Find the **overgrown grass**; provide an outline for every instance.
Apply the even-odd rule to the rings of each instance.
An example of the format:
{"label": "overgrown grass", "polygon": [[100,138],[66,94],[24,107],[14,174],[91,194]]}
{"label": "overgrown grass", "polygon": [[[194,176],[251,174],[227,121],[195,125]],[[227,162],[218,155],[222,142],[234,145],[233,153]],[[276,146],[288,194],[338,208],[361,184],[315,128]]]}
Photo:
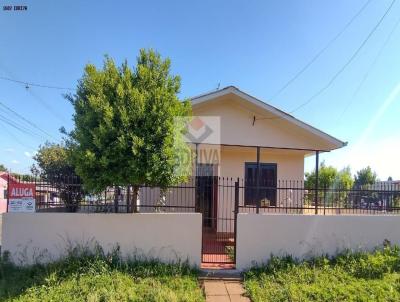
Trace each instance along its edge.
{"label": "overgrown grass", "polygon": [[87,249],[75,249],[69,252],[67,257],[59,261],[44,265],[40,264],[24,267],[16,266],[11,263],[5,254],[0,259],[0,301],[144,301],[204,301],[203,294],[197,283],[197,271],[191,268],[187,263],[163,264],[154,260],[142,260],[133,258],[128,260],[122,260],[117,248],[113,253],[105,254],[99,246],[94,252]]}
{"label": "overgrown grass", "polygon": [[345,252],[334,258],[322,257],[307,261],[299,262],[290,257],[279,258],[273,257],[266,266],[254,268],[245,273],[245,288],[252,301],[349,301],[400,301],[400,248],[387,246],[372,253],[361,252],[357,253]]}

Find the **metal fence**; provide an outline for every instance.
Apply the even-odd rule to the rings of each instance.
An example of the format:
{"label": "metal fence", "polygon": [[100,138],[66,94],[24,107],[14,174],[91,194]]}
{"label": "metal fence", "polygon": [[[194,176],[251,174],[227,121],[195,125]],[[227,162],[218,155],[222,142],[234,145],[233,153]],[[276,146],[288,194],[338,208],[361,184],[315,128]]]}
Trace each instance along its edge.
{"label": "metal fence", "polygon": [[8,178],[8,188],[10,183],[27,184],[34,186],[35,190],[35,196],[36,212],[63,212],[86,213],[117,213],[146,212],[195,212],[195,206],[194,200],[195,192],[195,183],[193,178],[186,183],[175,186],[171,186],[165,189],[162,195],[160,188],[156,186],[141,185],[138,192],[136,202],[134,202],[134,188],[131,186],[122,186],[116,185],[108,187],[102,191],[94,193],[87,190],[81,180],[75,176],[62,176],[50,178],[46,178],[29,176],[10,176]]}
{"label": "metal fence", "polygon": [[304,181],[298,180],[292,181],[284,180],[265,182],[260,182],[258,186],[250,179],[215,177],[190,177],[186,183],[168,187],[163,190],[156,186],[140,185],[137,197],[137,202],[133,202],[134,191],[132,186],[110,186],[101,192],[95,193],[88,192],[78,177],[63,176],[52,178],[10,176],[8,182],[33,184],[35,188],[36,212],[115,213],[146,212],[200,212],[208,214],[205,219],[215,220],[224,211],[240,213],[275,213],[337,215],[344,214],[400,214],[400,189],[398,184],[383,183],[347,189],[337,186],[332,187],[306,188]]}
{"label": "metal fence", "polygon": [[259,186],[251,185],[247,180],[237,179],[235,182],[239,201],[238,212],[257,213],[273,213],[306,214],[337,215],[344,214],[400,214],[400,185],[391,183],[378,183],[371,185],[359,186],[355,186],[351,188],[344,188],[340,186],[313,188],[315,187],[307,187],[304,181],[298,181],[280,180],[273,183],[264,183]]}

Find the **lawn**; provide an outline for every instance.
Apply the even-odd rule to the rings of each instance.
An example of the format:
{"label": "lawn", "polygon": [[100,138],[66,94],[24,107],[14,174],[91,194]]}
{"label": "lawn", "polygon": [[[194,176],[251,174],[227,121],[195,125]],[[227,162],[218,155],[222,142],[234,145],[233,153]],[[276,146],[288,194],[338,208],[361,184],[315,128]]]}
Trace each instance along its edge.
{"label": "lawn", "polygon": [[135,259],[122,261],[118,253],[106,255],[101,251],[93,252],[87,252],[71,253],[62,260],[46,265],[37,264],[29,267],[17,267],[9,262],[6,255],[0,259],[0,301],[109,301],[204,301],[204,297],[197,280],[197,271],[191,268],[186,264],[162,264],[156,261],[144,261]]}
{"label": "lawn", "polygon": [[309,261],[297,262],[290,257],[279,258],[272,257],[267,265],[260,267],[254,268],[245,273],[245,288],[252,301],[335,301],[400,301],[400,249],[396,247],[384,247],[372,253],[357,253],[345,252],[334,258],[321,257]]}

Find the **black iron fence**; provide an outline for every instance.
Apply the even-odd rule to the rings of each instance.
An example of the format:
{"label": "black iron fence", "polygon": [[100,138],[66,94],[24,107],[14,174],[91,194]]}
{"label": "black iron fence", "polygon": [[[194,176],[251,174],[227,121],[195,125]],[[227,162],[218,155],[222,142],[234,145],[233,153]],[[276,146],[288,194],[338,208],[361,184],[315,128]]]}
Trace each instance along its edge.
{"label": "black iron fence", "polygon": [[[36,212],[63,212],[86,213],[121,213],[144,212],[195,212],[195,179],[191,178],[186,183],[168,187],[163,190],[156,186],[142,185],[140,186],[135,199],[134,197],[135,191],[133,186],[121,186],[117,185],[111,186],[100,192],[89,192],[79,178],[75,176],[63,176],[47,178],[28,176],[14,176],[10,175],[8,178],[8,188],[13,187],[13,184],[31,186],[35,188],[35,206]],[[8,191],[7,196],[8,204],[11,197]]]}
{"label": "black iron fence", "polygon": [[382,182],[371,185],[360,186],[356,186],[349,188],[345,188],[339,185],[331,187],[307,188],[304,181],[296,181],[280,180],[275,183],[264,183],[258,186],[253,185],[249,185],[247,181],[242,179],[237,179],[235,183],[238,194],[239,212],[262,213],[314,214],[330,215],[349,214],[400,214],[400,184],[386,182]]}
{"label": "black iron fence", "polygon": [[36,212],[43,212],[110,213],[153,212],[203,212],[208,224],[224,212],[311,214],[333,215],[346,214],[400,214],[400,184],[384,182],[373,185],[349,188],[344,188],[339,186],[314,188],[307,188],[302,180],[289,181],[285,180],[262,182],[257,186],[251,179],[201,176],[189,178],[187,182],[162,189],[156,186],[141,185],[134,199],[135,189],[131,186],[110,186],[101,192],[91,193],[87,191],[79,178],[75,177],[63,176],[52,178],[10,176],[8,183],[31,184],[35,189]]}

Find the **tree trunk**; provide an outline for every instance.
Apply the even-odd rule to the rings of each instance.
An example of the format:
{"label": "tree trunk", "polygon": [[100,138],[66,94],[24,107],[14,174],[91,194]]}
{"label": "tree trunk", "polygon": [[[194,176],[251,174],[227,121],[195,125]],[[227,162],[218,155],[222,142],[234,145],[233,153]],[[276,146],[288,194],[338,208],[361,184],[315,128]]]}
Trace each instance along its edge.
{"label": "tree trunk", "polygon": [[138,206],[137,202],[138,200],[139,186],[135,185],[133,185],[133,189],[132,204],[132,212],[134,213],[138,213]]}

